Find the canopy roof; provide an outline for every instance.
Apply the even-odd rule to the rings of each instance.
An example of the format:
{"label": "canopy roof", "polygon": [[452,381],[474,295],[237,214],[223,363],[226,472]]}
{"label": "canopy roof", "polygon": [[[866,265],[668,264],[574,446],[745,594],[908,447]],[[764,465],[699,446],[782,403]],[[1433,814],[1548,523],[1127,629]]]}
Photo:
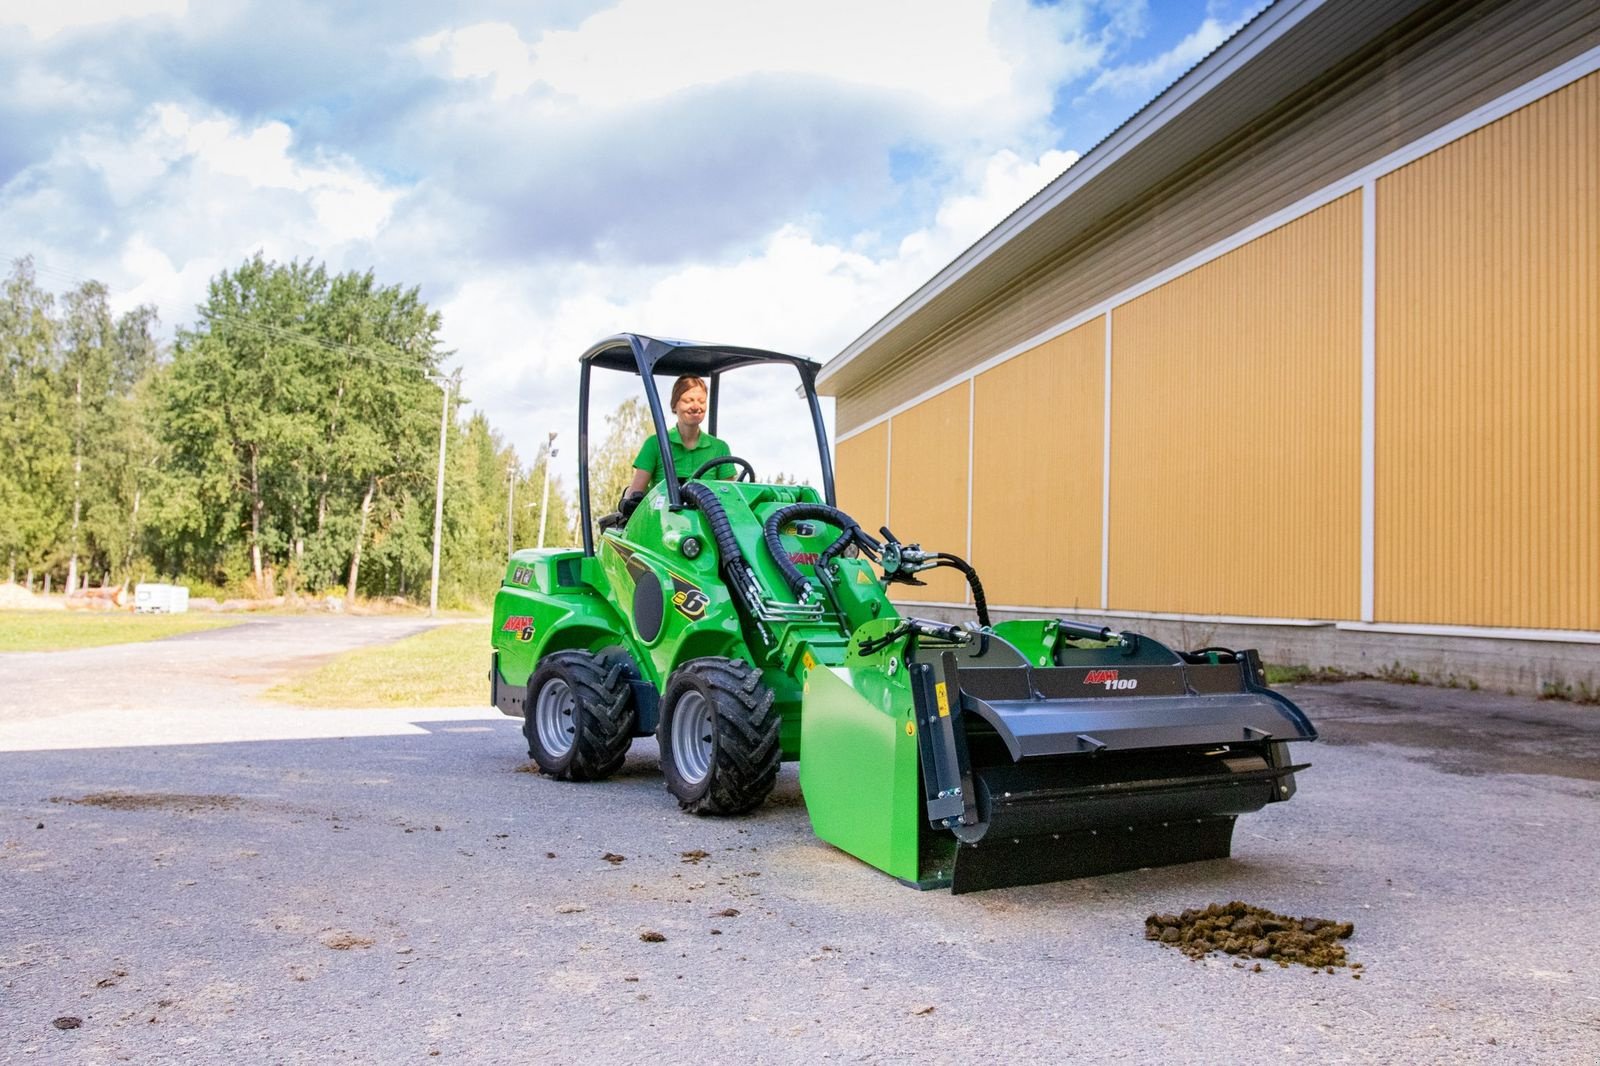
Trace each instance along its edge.
{"label": "canopy roof", "polygon": [[710,376],[743,366],[778,363],[795,366],[806,378],[812,378],[820,369],[819,363],[802,357],[752,348],[646,336],[640,334],[622,333],[595,343],[582,357],[580,361],[615,370],[637,373],[641,364],[654,374]]}

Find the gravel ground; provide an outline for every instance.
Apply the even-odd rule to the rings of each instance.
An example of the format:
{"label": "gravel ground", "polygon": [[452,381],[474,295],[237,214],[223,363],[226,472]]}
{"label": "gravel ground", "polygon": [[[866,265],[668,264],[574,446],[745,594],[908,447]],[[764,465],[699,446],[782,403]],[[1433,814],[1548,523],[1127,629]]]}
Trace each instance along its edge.
{"label": "gravel ground", "polygon": [[[0,655],[0,1062],[661,1061],[1039,1061],[1592,1062],[1600,1037],[1600,905],[1594,899],[1600,816],[1600,712],[1470,692],[1360,682],[1292,690],[1323,730],[1294,800],[1240,820],[1232,859],[962,896],[910,890],[811,837],[793,766],[785,767],[773,800],[753,817],[720,821],[682,816],[661,786],[653,743],[638,741],[620,777],[597,785],[562,784],[530,773],[517,722],[475,707],[426,711],[310,711],[259,703],[254,695],[285,669],[352,645],[401,637],[415,621],[274,619],[156,644],[43,655]],[[1230,956],[1196,961],[1144,938],[1145,916],[1236,899],[1283,913],[1355,922],[1347,947],[1360,972],[1238,968]]]}

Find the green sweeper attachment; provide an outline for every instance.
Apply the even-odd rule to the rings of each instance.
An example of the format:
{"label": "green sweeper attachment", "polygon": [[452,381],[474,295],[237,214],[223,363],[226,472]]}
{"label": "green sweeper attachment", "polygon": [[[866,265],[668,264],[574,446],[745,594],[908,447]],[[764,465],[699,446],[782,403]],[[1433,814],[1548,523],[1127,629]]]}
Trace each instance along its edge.
{"label": "green sweeper attachment", "polygon": [[[817,363],[776,353],[623,334],[595,345],[581,360],[579,470],[583,548],[515,552],[496,599],[490,697],[505,713],[523,718],[529,753],[545,774],[572,781],[604,779],[620,767],[635,736],[655,736],[668,789],[691,813],[733,815],[754,809],[771,793],[781,760],[796,760],[811,825],[818,837],[911,885],[970,891],[1229,856],[1235,819],[1295,793],[1289,742],[1316,739],[1314,726],[1292,702],[1269,689],[1257,654],[1216,648],[1177,652],[1148,637],[1057,618],[990,620],[978,574],[961,558],[901,542],[884,528],[874,537],[836,507],[825,430],[814,387]],[[822,486],[762,484],[749,463],[734,456],[696,471],[671,470],[654,488],[590,525],[586,402],[592,369],[618,370],[639,375],[659,440],[668,429],[654,376],[690,374],[711,380],[708,431],[714,434],[725,372],[775,363],[797,370],[820,454]],[[956,568],[968,580],[977,618],[964,623],[903,617],[888,590],[935,566]]]}

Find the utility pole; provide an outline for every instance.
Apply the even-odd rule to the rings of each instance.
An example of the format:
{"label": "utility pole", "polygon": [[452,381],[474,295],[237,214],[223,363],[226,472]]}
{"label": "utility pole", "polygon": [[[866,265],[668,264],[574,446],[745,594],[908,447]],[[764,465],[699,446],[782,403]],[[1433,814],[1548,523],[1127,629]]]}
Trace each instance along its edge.
{"label": "utility pole", "polygon": [[507,558],[515,551],[514,542],[513,499],[515,482],[519,471],[517,465],[514,461],[508,468],[507,474],[508,484],[506,517],[507,525]]}
{"label": "utility pole", "polygon": [[445,474],[446,446],[451,388],[459,385],[460,370],[453,377],[440,379],[442,390],[442,404],[433,534],[429,616],[435,615],[437,610],[444,484]]}
{"label": "utility pole", "polygon": [[551,431],[548,435],[544,467],[543,488],[539,537],[537,546],[541,549],[544,547],[547,524],[549,487],[551,474],[551,462],[558,453],[558,449],[554,447],[554,441],[559,434],[555,431]]}

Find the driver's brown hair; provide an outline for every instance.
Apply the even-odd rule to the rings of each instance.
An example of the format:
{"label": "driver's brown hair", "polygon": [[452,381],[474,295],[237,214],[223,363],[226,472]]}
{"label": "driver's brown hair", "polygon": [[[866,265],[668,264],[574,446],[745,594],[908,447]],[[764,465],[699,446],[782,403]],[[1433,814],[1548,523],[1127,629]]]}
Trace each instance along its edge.
{"label": "driver's brown hair", "polygon": [[690,375],[683,375],[676,380],[671,391],[669,408],[675,411],[678,403],[685,392],[692,388],[698,387],[709,394],[708,388],[704,379]]}

